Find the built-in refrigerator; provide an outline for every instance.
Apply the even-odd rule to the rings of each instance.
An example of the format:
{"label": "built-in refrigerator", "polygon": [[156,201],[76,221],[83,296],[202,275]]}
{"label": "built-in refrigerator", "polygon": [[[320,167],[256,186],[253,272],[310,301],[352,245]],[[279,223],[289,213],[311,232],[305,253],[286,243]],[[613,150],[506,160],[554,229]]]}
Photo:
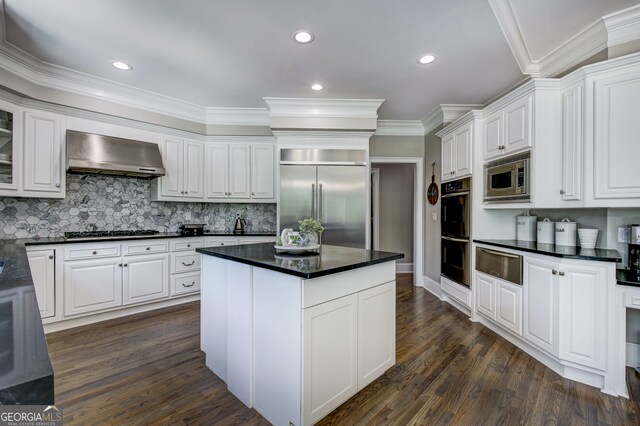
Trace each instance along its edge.
{"label": "built-in refrigerator", "polygon": [[280,162],[279,221],[281,230],[287,228],[299,229],[298,220],[311,217],[321,221],[325,229],[322,235],[322,244],[361,248],[365,248],[366,240],[367,196],[367,183],[366,150],[349,150],[281,149]]}

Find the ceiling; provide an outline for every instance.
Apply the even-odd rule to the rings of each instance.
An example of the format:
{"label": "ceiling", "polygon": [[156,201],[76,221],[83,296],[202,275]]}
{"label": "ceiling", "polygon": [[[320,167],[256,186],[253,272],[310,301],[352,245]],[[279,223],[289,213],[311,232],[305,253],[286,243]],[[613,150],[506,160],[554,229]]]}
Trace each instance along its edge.
{"label": "ceiling", "polygon": [[[321,1],[301,0],[245,0],[241,1],[199,0],[180,1],[170,0],[4,0],[6,38],[9,43],[45,62],[206,107],[265,108],[264,96],[386,99],[379,111],[380,118],[388,120],[421,120],[441,103],[484,103],[524,78],[487,0],[406,0],[399,2],[384,0]],[[501,0],[510,2],[532,57],[544,55],[604,14],[627,7],[637,1],[619,0]],[[301,28],[312,30],[316,39],[308,46],[292,42],[292,33]],[[434,53],[438,60],[427,66],[417,64],[417,58],[426,53]],[[130,63],[134,71],[118,71],[109,64],[117,59]],[[316,81],[324,83],[325,91],[313,92],[309,86]]]}

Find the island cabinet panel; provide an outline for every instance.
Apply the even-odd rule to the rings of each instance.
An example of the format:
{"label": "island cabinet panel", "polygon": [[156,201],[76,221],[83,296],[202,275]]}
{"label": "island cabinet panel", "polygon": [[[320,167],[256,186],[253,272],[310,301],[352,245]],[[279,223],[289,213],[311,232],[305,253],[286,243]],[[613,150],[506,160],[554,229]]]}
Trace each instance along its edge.
{"label": "island cabinet panel", "polygon": [[303,412],[304,424],[313,424],[324,417],[358,391],[358,295],[353,294],[312,307],[304,311],[303,341]]}
{"label": "island cabinet panel", "polygon": [[369,384],[395,364],[395,281],[393,281],[358,293],[358,390],[362,389]]}
{"label": "island cabinet panel", "polygon": [[206,354],[205,361],[206,366],[225,382],[227,381],[227,340],[228,314],[227,291],[228,286],[227,273],[229,262],[225,260],[209,256],[203,256],[201,272],[201,349]]}

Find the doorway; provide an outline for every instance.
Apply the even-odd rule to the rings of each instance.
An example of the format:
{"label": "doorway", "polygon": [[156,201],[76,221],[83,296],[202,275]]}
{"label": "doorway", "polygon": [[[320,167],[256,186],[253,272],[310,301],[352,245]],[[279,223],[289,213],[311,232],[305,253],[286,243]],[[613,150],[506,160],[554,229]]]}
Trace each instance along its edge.
{"label": "doorway", "polygon": [[423,161],[422,157],[371,157],[371,164],[371,248],[375,250],[401,252],[406,256],[397,262],[397,273],[414,273],[414,285],[422,285],[423,278],[422,229],[423,193],[422,173]]}

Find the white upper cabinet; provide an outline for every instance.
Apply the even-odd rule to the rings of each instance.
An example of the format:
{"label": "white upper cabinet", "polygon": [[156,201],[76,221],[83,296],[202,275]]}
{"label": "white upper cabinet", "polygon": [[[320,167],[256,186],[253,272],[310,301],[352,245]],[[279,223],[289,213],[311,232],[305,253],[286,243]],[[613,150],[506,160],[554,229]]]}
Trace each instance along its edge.
{"label": "white upper cabinet", "polygon": [[640,144],[637,139],[640,134],[640,67],[636,66],[636,70],[602,77],[594,81],[594,111],[593,136],[594,150],[593,154],[595,170],[593,179],[594,189],[593,196],[595,204],[613,206],[608,200],[619,199],[615,206],[640,206],[640,168],[637,163],[640,156]]}
{"label": "white upper cabinet", "polygon": [[165,169],[165,175],[161,178],[161,195],[167,197],[181,197],[183,194],[183,180],[184,176],[183,169],[184,165],[183,154],[183,143],[182,139],[164,138],[162,147],[163,161]]}
{"label": "white upper cabinet", "polygon": [[24,190],[43,193],[49,193],[53,196],[65,197],[62,183],[65,177],[63,153],[63,142],[62,117],[55,115],[26,109],[24,117]]}
{"label": "white upper cabinet", "polygon": [[583,101],[584,83],[580,83],[564,90],[563,93],[563,128],[562,151],[562,186],[560,193],[564,201],[579,201],[582,197],[582,172],[583,150]]}
{"label": "white upper cabinet", "polygon": [[485,119],[484,122],[484,158],[488,159],[497,157],[502,154],[502,148],[504,144],[503,139],[503,127],[502,110]]}
{"label": "white upper cabinet", "polygon": [[205,147],[206,152],[207,186],[207,198],[228,198],[229,178],[229,145],[225,144],[210,144]]}
{"label": "white upper cabinet", "polygon": [[250,198],[250,168],[251,146],[247,144],[231,144],[229,148],[229,196],[232,198]]}
{"label": "white upper cabinet", "polygon": [[515,100],[489,116],[484,121],[484,142],[483,157],[485,161],[501,157],[505,155],[509,155],[529,149],[532,145],[532,109],[533,95],[529,94],[521,98]]}
{"label": "white upper cabinet", "polygon": [[155,180],[153,186],[155,188],[159,187],[159,196],[152,197],[157,200],[165,201],[183,198],[193,202],[205,197],[205,161],[204,144],[200,142],[169,137],[165,137],[162,142],[162,153],[165,170],[165,176]]}
{"label": "white upper cabinet", "polygon": [[251,198],[271,199],[275,199],[275,146],[266,144],[253,144],[251,150]]}
{"label": "white upper cabinet", "polygon": [[186,140],[184,143],[184,176],[183,180],[184,184],[184,196],[190,198],[204,198],[205,193],[204,188],[205,184],[204,161],[204,145],[199,142]]}
{"label": "white upper cabinet", "polygon": [[4,121],[0,128],[0,196],[15,196],[19,188],[19,165],[21,156],[20,143],[21,120],[21,116],[17,106],[0,100],[0,119]]}
{"label": "white upper cabinet", "polygon": [[439,134],[442,139],[442,147],[441,154],[442,158],[441,179],[444,182],[449,180],[460,179],[472,175],[473,149],[473,136],[474,122],[469,122],[456,128],[449,133],[444,132]]}

